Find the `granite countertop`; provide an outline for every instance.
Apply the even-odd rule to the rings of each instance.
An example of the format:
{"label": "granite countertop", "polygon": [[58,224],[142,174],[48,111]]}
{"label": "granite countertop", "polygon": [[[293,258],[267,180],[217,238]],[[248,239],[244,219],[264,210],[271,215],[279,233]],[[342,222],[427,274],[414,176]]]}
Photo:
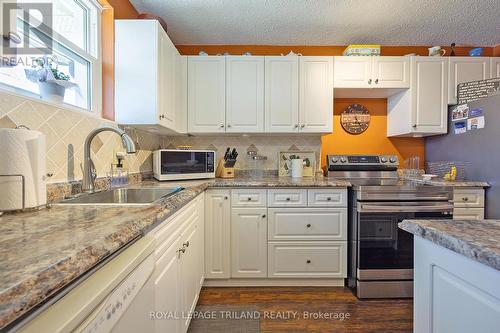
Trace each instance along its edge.
{"label": "granite countertop", "polygon": [[[0,329],[52,296],[93,267],[128,243],[141,236],[163,221],[206,189],[206,182],[187,188],[183,191],[161,200],[153,205],[138,207],[98,206],[54,206],[48,209],[0,216]],[[157,186],[172,187],[167,183],[157,183]]]}
{"label": "granite countertop", "polygon": [[208,181],[208,187],[267,187],[271,188],[288,187],[339,187],[344,188],[352,186],[348,181],[340,180],[324,177],[311,177],[295,178],[289,177],[267,176],[259,178],[242,177],[238,177],[231,179],[224,179],[218,178]]}
{"label": "granite countertop", "polygon": [[470,220],[405,220],[399,224],[399,228],[437,244],[495,269],[500,270],[500,220],[482,220],[478,221]]}
{"label": "granite countertop", "polygon": [[476,181],[448,181],[441,178],[436,178],[429,180],[425,180],[420,177],[416,178],[412,177],[410,178],[404,178],[405,180],[419,184],[425,185],[438,186],[464,187],[480,187],[485,188],[490,187],[490,184],[486,182]]}

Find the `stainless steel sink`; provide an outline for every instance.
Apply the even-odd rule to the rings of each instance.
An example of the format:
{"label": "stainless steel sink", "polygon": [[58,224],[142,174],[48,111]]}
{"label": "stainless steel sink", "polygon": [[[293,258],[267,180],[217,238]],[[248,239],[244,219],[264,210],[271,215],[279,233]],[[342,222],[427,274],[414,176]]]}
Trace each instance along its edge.
{"label": "stainless steel sink", "polygon": [[185,188],[179,187],[173,188],[122,188],[100,192],[91,193],[68,199],[60,202],[59,205],[149,205],[160,199],[170,196],[183,190]]}

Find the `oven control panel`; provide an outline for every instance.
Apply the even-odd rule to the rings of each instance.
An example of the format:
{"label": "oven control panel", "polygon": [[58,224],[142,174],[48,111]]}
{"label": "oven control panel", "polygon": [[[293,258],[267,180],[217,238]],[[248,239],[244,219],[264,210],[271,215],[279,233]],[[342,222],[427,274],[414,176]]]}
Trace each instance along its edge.
{"label": "oven control panel", "polygon": [[373,170],[390,169],[396,170],[399,165],[399,161],[397,156],[393,155],[327,155],[328,169],[331,170],[340,169],[347,170],[369,170],[371,167]]}

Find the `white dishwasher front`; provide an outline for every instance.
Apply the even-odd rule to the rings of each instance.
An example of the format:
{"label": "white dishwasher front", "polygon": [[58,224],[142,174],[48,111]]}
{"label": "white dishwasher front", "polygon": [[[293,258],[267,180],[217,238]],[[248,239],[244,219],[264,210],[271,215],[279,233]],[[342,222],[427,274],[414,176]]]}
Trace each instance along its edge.
{"label": "white dishwasher front", "polygon": [[143,237],[96,271],[64,296],[30,321],[19,330],[24,333],[41,332],[119,333],[154,332],[154,321],[150,319],[149,314],[154,308],[154,289],[152,276],[155,262],[152,253],[154,249],[154,240],[149,237]]}

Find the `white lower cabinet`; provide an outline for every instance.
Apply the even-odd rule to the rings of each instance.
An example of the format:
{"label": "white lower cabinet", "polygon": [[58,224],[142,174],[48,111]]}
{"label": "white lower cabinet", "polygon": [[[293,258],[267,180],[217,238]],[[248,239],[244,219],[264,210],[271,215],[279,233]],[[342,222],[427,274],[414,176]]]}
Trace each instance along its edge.
{"label": "white lower cabinet", "polygon": [[197,302],[203,278],[203,261],[199,259],[203,247],[202,226],[204,211],[203,193],[150,233],[157,239],[157,247],[160,251],[155,251],[156,263],[154,274],[154,280],[155,298],[154,307],[151,311],[161,312],[166,318],[155,320],[155,332],[183,333],[187,331],[190,321],[189,316],[183,315],[193,310]]}
{"label": "white lower cabinet", "polygon": [[275,241],[278,240],[347,240],[347,208],[327,208],[323,209],[311,208],[269,208],[269,217],[268,230],[269,240]]}
{"label": "white lower cabinet", "polygon": [[205,194],[205,278],[230,278],[230,239],[231,217],[230,194],[230,190],[208,190]]}
{"label": "white lower cabinet", "polygon": [[316,241],[286,241],[281,242],[269,242],[268,249],[269,256],[268,261],[268,265],[269,277],[278,278],[342,278],[346,277],[347,269],[347,242],[343,241],[320,242]]}
{"label": "white lower cabinet", "polygon": [[246,277],[267,277],[267,208],[233,208],[231,212],[231,277],[239,278]]}

